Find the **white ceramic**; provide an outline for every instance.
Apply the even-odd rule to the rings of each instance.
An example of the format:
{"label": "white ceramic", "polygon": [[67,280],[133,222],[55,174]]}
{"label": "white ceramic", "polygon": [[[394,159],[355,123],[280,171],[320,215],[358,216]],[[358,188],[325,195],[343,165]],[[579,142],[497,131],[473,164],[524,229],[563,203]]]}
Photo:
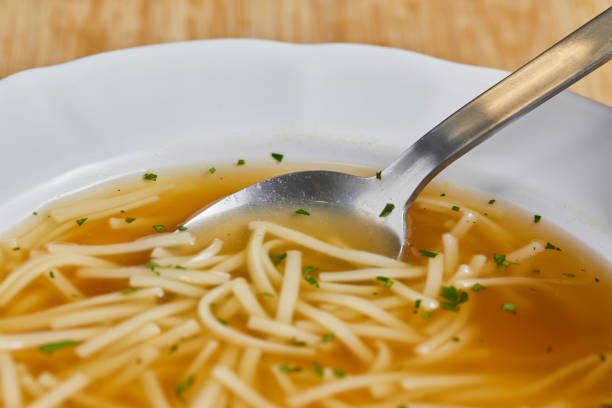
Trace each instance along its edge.
{"label": "white ceramic", "polygon": [[[352,44],[298,45],[252,40],[211,40],[143,47],[96,55],[65,64],[22,72],[0,81],[0,224],[6,229],[50,199],[82,187],[125,174],[195,163],[205,168],[245,158],[250,162],[270,160],[270,151],[284,152],[287,162],[332,161],[383,166],[435,124],[505,75],[502,71],[457,64],[406,51]],[[560,225],[612,262],[612,109],[566,91],[487,141],[443,172],[439,178],[505,199]]]}

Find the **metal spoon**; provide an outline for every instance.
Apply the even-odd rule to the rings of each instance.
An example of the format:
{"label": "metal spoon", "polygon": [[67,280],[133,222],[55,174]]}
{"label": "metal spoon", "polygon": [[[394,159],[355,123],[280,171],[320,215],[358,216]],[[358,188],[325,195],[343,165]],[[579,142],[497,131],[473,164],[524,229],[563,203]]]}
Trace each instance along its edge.
{"label": "metal spoon", "polygon": [[[402,255],[406,241],[406,212],[419,193],[431,179],[445,167],[513,120],[522,116],[606,62],[612,54],[612,7],[602,13],[461,108],[427,133],[411,146],[394,162],[382,171],[381,177],[365,178],[333,171],[306,171],[287,174],[259,182],[222,199],[192,217],[185,225],[199,236],[205,235],[208,230],[218,234],[219,229],[235,232],[246,220],[265,219],[280,222],[290,217],[293,224],[301,222],[303,227],[316,224],[318,229],[332,225],[334,230],[349,238],[361,237],[361,245],[396,258]],[[311,213],[310,218],[302,211],[295,213],[299,208]]]}

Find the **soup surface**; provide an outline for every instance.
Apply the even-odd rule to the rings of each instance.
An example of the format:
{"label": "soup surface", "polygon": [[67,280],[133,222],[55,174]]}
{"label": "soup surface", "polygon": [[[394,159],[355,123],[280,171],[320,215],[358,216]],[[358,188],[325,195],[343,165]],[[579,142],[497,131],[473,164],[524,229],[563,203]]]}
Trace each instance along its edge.
{"label": "soup surface", "polygon": [[243,227],[243,234],[200,243],[181,223],[203,206],[259,179],[290,170],[283,166],[259,167],[247,163],[226,168],[153,173],[116,181],[35,211],[30,219],[3,238],[0,259],[0,376],[2,403],[7,407],[333,407],[567,407],[612,407],[612,305],[609,266],[596,258],[592,252],[546,223],[546,215],[528,214],[489,197],[469,194],[446,185],[430,185],[410,210],[410,244],[403,262],[348,248],[341,232],[324,225],[306,208],[288,216],[284,225],[255,221]]}

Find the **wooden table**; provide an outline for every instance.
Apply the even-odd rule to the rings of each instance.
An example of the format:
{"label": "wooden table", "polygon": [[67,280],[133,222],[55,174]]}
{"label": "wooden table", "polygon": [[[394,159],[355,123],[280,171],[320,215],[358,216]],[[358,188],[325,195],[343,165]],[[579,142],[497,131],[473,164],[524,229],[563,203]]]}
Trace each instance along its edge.
{"label": "wooden table", "polygon": [[[407,49],[458,62],[513,70],[609,6],[611,0],[0,0],[0,78],[23,69],[60,63],[95,53],[140,45],[194,39],[233,37],[251,37],[303,43],[334,42],[350,42],[374,44]],[[572,88],[575,92],[612,106],[612,63],[584,79]]]}

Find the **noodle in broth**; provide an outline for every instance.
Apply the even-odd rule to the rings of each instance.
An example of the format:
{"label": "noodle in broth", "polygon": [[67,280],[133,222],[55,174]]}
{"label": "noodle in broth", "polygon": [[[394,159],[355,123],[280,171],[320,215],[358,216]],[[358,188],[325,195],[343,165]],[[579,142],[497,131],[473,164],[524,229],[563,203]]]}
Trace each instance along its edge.
{"label": "noodle in broth", "polygon": [[57,202],[38,212],[0,242],[0,387],[3,407],[246,407],[403,408],[528,406],[533,407],[594,407],[612,403],[612,335],[609,267],[593,257],[592,253],[547,225],[543,218],[519,212],[492,199],[467,194],[440,184],[428,187],[411,209],[411,242],[403,261],[347,247],[340,237],[321,232],[314,213],[309,216],[308,230],[253,219],[245,229],[245,237],[215,239],[202,246],[180,223],[205,204],[270,174],[264,170],[220,169],[213,174],[185,172],[147,176],[137,182],[124,181]]}

